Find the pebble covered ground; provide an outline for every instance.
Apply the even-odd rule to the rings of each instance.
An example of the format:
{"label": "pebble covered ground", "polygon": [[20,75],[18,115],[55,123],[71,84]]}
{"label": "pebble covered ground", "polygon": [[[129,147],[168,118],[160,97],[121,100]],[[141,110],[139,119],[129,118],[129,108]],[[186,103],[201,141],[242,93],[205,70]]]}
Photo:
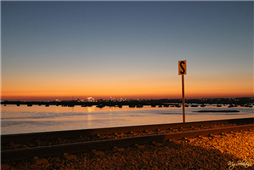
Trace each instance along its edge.
{"label": "pebble covered ground", "polygon": [[170,133],[184,132],[194,130],[207,129],[224,127],[229,126],[234,126],[237,124],[231,124],[225,123],[227,124],[215,124],[207,125],[203,126],[203,125],[198,126],[174,128],[165,129],[147,130],[134,132],[132,131],[124,133],[103,134],[97,134],[90,136],[79,136],[71,138],[59,138],[48,140],[33,140],[24,142],[16,143],[12,142],[4,143],[1,144],[1,150],[7,150],[23,148],[46,146],[62,144],[71,143],[82,142],[99,140],[110,139],[121,138],[138,136],[149,135],[157,134]]}
{"label": "pebble covered ground", "polygon": [[169,140],[162,143],[152,143],[141,145],[135,145],[122,148],[115,148],[99,151],[94,150],[86,153],[70,154],[64,153],[55,157],[37,158],[30,160],[19,161],[2,164],[2,169],[37,169],[59,170],[72,169],[89,169],[93,170],[100,169],[135,169],[182,169],[195,169],[199,170],[206,169],[220,169],[224,170],[243,169],[247,170],[254,169],[254,143],[254,130],[246,131],[216,135],[208,137],[198,137],[189,139],[173,140]]}

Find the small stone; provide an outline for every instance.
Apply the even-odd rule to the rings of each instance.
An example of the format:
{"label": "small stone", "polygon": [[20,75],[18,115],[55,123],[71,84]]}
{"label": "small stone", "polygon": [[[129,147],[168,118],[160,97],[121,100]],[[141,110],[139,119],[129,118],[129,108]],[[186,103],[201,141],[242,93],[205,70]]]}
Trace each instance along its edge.
{"label": "small stone", "polygon": [[122,152],[126,150],[123,148],[116,148],[117,151]]}
{"label": "small stone", "polygon": [[59,168],[61,165],[62,164],[56,163],[54,164],[55,168]]}
{"label": "small stone", "polygon": [[27,145],[23,145],[23,148],[28,148],[28,146]]}
{"label": "small stone", "polygon": [[56,162],[60,162],[61,161],[59,157],[58,156],[55,160]]}
{"label": "small stone", "polygon": [[241,135],[242,133],[237,132],[233,135]]}
{"label": "small stone", "polygon": [[138,145],[137,147],[140,149],[144,149],[145,147],[145,145]]}
{"label": "small stone", "polygon": [[11,146],[14,148],[16,148],[20,147],[20,144],[12,144]]}
{"label": "small stone", "polygon": [[101,156],[105,154],[104,152],[100,151],[94,151],[94,153],[93,151],[94,155],[99,156]]}
{"label": "small stone", "polygon": [[200,137],[204,140],[208,140],[210,138],[206,137]]}
{"label": "small stone", "polygon": [[162,146],[162,143],[155,143],[156,146]]}
{"label": "small stone", "polygon": [[44,158],[37,158],[39,159],[35,159],[36,164],[48,164],[48,160]]}
{"label": "small stone", "polygon": [[196,140],[192,138],[193,139],[188,139],[188,142],[192,142]]}
{"label": "small stone", "polygon": [[212,134],[209,134],[208,137],[216,137]]}
{"label": "small stone", "polygon": [[74,160],[72,159],[76,160],[77,159],[76,155],[67,155],[64,157],[68,160]]}

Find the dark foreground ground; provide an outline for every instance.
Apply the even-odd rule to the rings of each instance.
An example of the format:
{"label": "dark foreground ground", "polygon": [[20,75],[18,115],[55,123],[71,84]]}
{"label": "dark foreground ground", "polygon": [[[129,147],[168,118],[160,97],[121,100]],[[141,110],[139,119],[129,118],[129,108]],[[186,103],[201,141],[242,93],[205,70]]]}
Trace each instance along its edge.
{"label": "dark foreground ground", "polygon": [[161,143],[153,143],[142,145],[138,145],[121,148],[113,148],[108,150],[98,151],[93,150],[89,152],[76,154],[62,154],[54,157],[38,158],[33,159],[7,163],[2,165],[2,169],[63,169],[92,169],[90,170],[99,169],[219,169],[230,170],[237,169],[243,169],[247,170],[254,169],[254,143],[254,134],[253,130],[238,133],[214,136],[212,137],[198,137],[190,139],[172,140]]}

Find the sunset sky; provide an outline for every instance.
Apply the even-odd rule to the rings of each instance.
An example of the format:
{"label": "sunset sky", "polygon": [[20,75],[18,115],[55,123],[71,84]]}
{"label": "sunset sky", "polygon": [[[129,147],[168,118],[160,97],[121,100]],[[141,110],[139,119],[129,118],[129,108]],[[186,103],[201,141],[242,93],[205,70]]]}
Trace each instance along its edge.
{"label": "sunset sky", "polygon": [[254,2],[173,2],[169,1],[163,2],[88,2],[84,1],[70,2],[61,1],[51,2],[23,2],[1,2],[1,94],[2,100],[66,99],[94,97],[106,99],[110,97],[120,98],[181,98],[181,77],[178,73],[178,60],[187,60],[187,75],[185,75],[185,98],[234,97],[253,97],[253,15]]}

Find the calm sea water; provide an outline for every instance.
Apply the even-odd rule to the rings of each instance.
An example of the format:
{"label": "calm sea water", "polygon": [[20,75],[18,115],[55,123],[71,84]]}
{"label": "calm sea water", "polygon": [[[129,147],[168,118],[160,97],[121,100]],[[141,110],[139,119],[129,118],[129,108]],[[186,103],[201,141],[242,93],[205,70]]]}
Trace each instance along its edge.
{"label": "calm sea water", "polygon": [[[96,108],[95,106],[91,107],[85,107],[77,106],[73,107],[51,106],[47,107],[43,106],[37,106],[27,107],[26,105],[20,106],[12,105],[2,106],[1,107],[1,134],[12,134],[38,132],[55,131],[65,130],[88,129],[92,128],[115,127],[139,125],[174,123],[182,123],[182,108],[157,108],[159,107],[153,108],[149,106],[141,108],[130,108],[127,106],[123,106],[123,108],[112,107]],[[204,108],[199,107],[195,108],[190,107],[186,108],[186,122],[213,120],[254,117],[253,108],[238,107],[236,108],[229,108],[225,106],[218,108],[214,106],[207,106]],[[224,110],[224,109],[231,110],[238,110],[241,112],[233,112],[229,113],[225,112],[207,113],[192,112],[205,109]]]}

